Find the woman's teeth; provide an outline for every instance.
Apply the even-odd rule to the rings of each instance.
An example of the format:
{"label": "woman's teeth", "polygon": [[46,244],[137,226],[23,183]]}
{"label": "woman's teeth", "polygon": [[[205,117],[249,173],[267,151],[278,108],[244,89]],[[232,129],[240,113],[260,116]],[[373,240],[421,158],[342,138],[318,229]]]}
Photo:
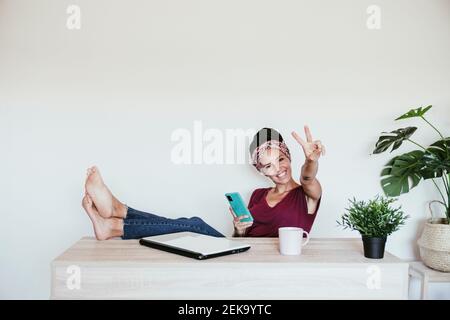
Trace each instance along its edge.
{"label": "woman's teeth", "polygon": [[281,178],[285,176],[286,175],[286,171],[283,172],[277,175],[278,178]]}

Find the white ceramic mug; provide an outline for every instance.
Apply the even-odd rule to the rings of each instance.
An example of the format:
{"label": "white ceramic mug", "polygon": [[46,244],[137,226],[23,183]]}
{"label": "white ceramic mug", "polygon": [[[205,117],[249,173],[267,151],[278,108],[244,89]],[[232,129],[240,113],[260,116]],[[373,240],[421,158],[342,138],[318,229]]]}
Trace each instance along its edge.
{"label": "white ceramic mug", "polygon": [[[279,229],[279,247],[281,255],[301,255],[302,247],[306,245],[309,241],[309,234],[301,228],[293,227],[283,227]],[[306,238],[304,242],[303,234],[306,234]]]}

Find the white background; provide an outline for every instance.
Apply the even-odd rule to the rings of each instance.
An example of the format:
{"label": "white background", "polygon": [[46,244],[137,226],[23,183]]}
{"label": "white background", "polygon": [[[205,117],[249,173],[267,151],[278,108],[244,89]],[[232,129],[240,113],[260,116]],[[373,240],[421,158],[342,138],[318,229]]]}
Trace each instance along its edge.
{"label": "white background", "polygon": [[[294,173],[297,177],[304,155],[290,135],[292,129],[302,132],[303,124],[309,124],[315,137],[326,145],[328,153],[320,162],[319,178],[324,188],[322,205],[312,232],[312,237],[359,237],[358,233],[340,230],[335,223],[352,197],[367,199],[381,193],[378,174],[390,155],[370,155],[380,132],[410,125],[420,126],[414,138],[425,145],[439,139],[433,131],[418,120],[394,122],[395,118],[413,107],[434,104],[427,118],[450,135],[450,0],[364,1],[263,1],[259,0],[119,1],[47,1],[0,0],[0,135],[1,149],[0,298],[48,298],[50,293],[50,262],[81,237],[93,235],[90,221],[80,206],[86,167],[95,164],[99,166],[108,185],[119,199],[136,208],[173,217],[198,215],[220,231],[231,235],[232,224],[223,194],[230,191],[240,191],[247,201],[253,189],[271,185],[248,165],[174,165],[169,158],[175,144],[169,137],[179,127],[192,131],[194,120],[200,120],[205,128],[220,129],[274,127],[281,131],[292,151]],[[403,228],[388,239],[387,250],[406,260],[419,259],[416,242],[427,214],[427,201],[439,197],[431,183],[426,182],[398,200],[411,218]],[[82,13],[81,30],[68,30],[66,7],[71,4],[79,5]],[[368,30],[366,7],[375,3],[381,7],[381,30]],[[432,284],[431,298],[450,298],[450,286]],[[413,284],[410,297],[417,298],[417,285]],[[412,145],[403,145],[400,152],[414,149]]]}

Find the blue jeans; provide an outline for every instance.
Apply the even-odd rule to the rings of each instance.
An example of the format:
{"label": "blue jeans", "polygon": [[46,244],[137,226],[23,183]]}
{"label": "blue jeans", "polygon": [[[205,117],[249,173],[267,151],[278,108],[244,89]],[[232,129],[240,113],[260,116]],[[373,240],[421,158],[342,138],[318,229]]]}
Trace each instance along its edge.
{"label": "blue jeans", "polygon": [[124,227],[122,239],[139,239],[145,237],[165,234],[188,231],[196,233],[208,235],[216,237],[225,237],[225,236],[210,226],[199,217],[171,219],[144,212],[128,207],[126,216],[124,220]]}

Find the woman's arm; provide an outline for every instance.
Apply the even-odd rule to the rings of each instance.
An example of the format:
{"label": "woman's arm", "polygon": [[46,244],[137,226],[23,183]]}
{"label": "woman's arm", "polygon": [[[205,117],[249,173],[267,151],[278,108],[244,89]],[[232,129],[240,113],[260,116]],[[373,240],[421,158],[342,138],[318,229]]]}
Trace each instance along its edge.
{"label": "woman's arm", "polygon": [[302,167],[300,181],[306,196],[307,202],[308,214],[315,214],[318,203],[322,195],[322,189],[320,183],[317,179],[316,176],[318,169],[318,161],[306,160]]}
{"label": "woman's arm", "polygon": [[302,167],[300,181],[304,191],[306,195],[310,198],[315,200],[319,200],[322,194],[322,190],[321,186],[319,182],[316,178],[316,175],[318,171],[318,161],[306,160]]}
{"label": "woman's arm", "polygon": [[291,133],[293,136],[301,146],[305,155],[305,162],[301,170],[300,182],[307,197],[308,214],[314,214],[316,210],[319,199],[320,200],[322,193],[322,189],[320,184],[316,177],[318,170],[318,160],[320,156],[325,154],[325,147],[322,145],[320,140],[313,140],[311,133],[308,126],[304,127],[306,137],[306,141],[301,138],[296,132]]}

